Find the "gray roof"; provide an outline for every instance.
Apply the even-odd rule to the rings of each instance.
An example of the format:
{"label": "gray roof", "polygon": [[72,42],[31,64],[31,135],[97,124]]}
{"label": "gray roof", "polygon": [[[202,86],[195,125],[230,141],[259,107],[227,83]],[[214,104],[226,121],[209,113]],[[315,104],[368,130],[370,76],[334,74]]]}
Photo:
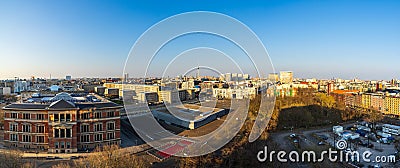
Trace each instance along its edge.
{"label": "gray roof", "polygon": [[112,102],[89,103],[74,103],[63,100],[59,100],[50,104],[46,104],[26,103],[19,103],[11,104],[7,106],[4,107],[4,109],[18,109],[25,110],[23,109],[30,110],[44,110],[69,109],[88,109],[95,108],[99,109],[104,108],[122,108],[122,106]]}
{"label": "gray roof", "polygon": [[117,108],[121,108],[123,107],[115,103],[111,102],[106,102],[104,103],[89,103],[91,104],[85,103],[77,103],[76,106],[81,109],[100,108],[110,108],[114,107]]}
{"label": "gray roof", "polygon": [[46,104],[38,104],[22,103],[20,104],[18,103],[14,104],[11,104],[4,107],[4,109],[21,109],[38,110],[42,110],[48,107],[48,105]]}
{"label": "gray roof", "polygon": [[76,108],[74,103],[60,99],[62,100],[59,100],[50,104],[49,107],[49,109],[74,109]]}

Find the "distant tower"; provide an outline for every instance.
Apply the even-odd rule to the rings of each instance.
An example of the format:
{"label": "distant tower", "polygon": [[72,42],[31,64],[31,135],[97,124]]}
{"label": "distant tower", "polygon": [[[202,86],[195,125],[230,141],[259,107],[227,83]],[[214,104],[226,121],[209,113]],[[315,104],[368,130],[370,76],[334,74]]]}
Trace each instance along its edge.
{"label": "distant tower", "polygon": [[197,68],[197,78],[200,78],[200,74],[199,65]]}
{"label": "distant tower", "polygon": [[127,82],[129,78],[129,74],[127,73],[125,73],[124,76],[124,82]]}

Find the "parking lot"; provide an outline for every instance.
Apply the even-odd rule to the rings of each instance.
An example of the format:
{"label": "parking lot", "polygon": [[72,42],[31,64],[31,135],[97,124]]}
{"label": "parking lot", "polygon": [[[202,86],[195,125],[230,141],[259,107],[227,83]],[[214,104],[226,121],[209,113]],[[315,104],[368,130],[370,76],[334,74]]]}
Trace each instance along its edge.
{"label": "parking lot", "polygon": [[[397,151],[395,147],[395,143],[389,143],[385,144],[376,139],[372,138],[368,135],[364,136],[360,136],[359,138],[354,139],[348,138],[350,139],[345,139],[341,136],[335,133],[331,130],[326,131],[322,131],[314,133],[314,136],[331,147],[337,149],[339,141],[341,141],[346,144],[344,148],[343,146],[339,147],[344,149],[338,150],[346,154],[347,152],[350,157],[354,154],[358,153],[359,158],[359,162],[352,162],[350,159],[349,163],[353,164],[359,167],[395,167],[399,164],[396,161],[398,160],[398,156]],[[354,128],[353,130],[349,129],[350,130],[343,130],[346,132],[353,133],[355,132]],[[357,157],[353,158],[353,159],[357,160]],[[363,156],[367,157],[364,160]],[[400,137],[393,137],[397,139]]]}

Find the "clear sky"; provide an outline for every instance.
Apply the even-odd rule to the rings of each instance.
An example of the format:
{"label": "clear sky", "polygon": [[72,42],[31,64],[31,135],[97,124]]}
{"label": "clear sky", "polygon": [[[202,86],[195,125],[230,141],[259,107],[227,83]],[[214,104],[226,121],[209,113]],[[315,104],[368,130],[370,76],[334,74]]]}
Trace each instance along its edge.
{"label": "clear sky", "polygon": [[[64,0],[49,0],[17,1],[0,1],[0,79],[31,76],[48,78],[50,74],[54,77],[64,78],[67,74],[76,77],[117,77],[122,76],[123,66],[131,47],[141,34],[154,24],[170,16],[184,12],[195,11],[211,11],[226,14],[239,20],[250,27],[260,38],[266,47],[276,70],[294,70],[295,77],[338,78],[383,79],[400,78],[400,1],[396,0],[391,1],[381,0],[372,1],[368,0],[302,0],[287,1],[283,0],[269,1],[217,1],[213,0],[183,1],[122,1],[82,0],[78,1]],[[194,43],[200,45],[205,42],[201,39]]]}

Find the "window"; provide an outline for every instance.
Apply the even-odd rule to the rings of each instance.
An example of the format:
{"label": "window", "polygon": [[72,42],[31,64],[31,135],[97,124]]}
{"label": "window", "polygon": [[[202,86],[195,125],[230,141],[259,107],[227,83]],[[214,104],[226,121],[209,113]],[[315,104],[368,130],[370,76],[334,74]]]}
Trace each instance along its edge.
{"label": "window", "polygon": [[109,111],[111,112],[107,112],[107,117],[114,117],[114,111]]}
{"label": "window", "polygon": [[10,117],[14,119],[17,119],[18,117],[18,113],[14,112],[10,114],[12,115]]}
{"label": "window", "polygon": [[60,129],[60,138],[64,138],[65,136],[65,129]]}
{"label": "window", "polygon": [[44,129],[46,128],[42,125],[38,125],[40,126],[36,126],[36,132],[39,133],[45,133]]}
{"label": "window", "polygon": [[54,144],[55,148],[59,148],[59,143],[57,142],[55,142],[55,146]]}
{"label": "window", "polygon": [[86,125],[81,125],[81,129],[80,132],[90,132],[89,129],[89,125],[85,124]]}
{"label": "window", "polygon": [[31,125],[25,124],[23,125],[22,126],[22,131],[25,132],[31,132]]}
{"label": "window", "polygon": [[23,113],[23,119],[30,119],[30,114],[28,113]]}
{"label": "window", "polygon": [[27,135],[23,135],[22,137],[22,141],[25,142],[31,142],[31,136]]}
{"label": "window", "polygon": [[14,131],[17,132],[18,130],[18,124],[16,123],[10,123],[10,131]]}
{"label": "window", "polygon": [[71,148],[71,143],[70,142],[66,142],[66,148]]}
{"label": "window", "polygon": [[61,148],[65,148],[65,142],[60,142],[60,146]]}
{"label": "window", "polygon": [[103,139],[103,134],[96,134],[95,137],[95,141],[102,141]]}
{"label": "window", "polygon": [[43,114],[37,114],[36,117],[37,115],[37,120],[45,120],[45,115]]}
{"label": "window", "polygon": [[95,118],[102,118],[102,113],[100,112],[95,112]]}
{"label": "window", "polygon": [[107,133],[107,138],[108,140],[115,139],[115,133],[113,132],[109,133]]}
{"label": "window", "polygon": [[60,137],[59,129],[55,129],[54,132],[55,132],[54,137],[56,138]]}
{"label": "window", "polygon": [[36,143],[44,143],[44,136],[36,136]]}
{"label": "window", "polygon": [[89,136],[90,135],[81,135],[81,142],[89,142],[90,141]]}
{"label": "window", "polygon": [[102,129],[103,125],[102,123],[98,123],[94,125],[94,130],[95,132],[104,130]]}
{"label": "window", "polygon": [[71,114],[66,114],[66,121],[71,121]]}
{"label": "window", "polygon": [[115,123],[114,122],[110,122],[108,123],[107,124],[107,130],[114,130],[115,128]]}
{"label": "window", "polygon": [[83,113],[81,116],[82,119],[90,119],[90,113]]}
{"label": "window", "polygon": [[59,121],[59,115],[58,114],[54,114],[54,121],[57,122]]}
{"label": "window", "polygon": [[65,114],[59,114],[60,116],[60,120],[61,122],[65,121]]}
{"label": "window", "polygon": [[72,137],[71,133],[71,129],[66,129],[66,136],[67,138],[71,138]]}
{"label": "window", "polygon": [[10,141],[18,141],[18,135],[16,134],[10,134]]}

